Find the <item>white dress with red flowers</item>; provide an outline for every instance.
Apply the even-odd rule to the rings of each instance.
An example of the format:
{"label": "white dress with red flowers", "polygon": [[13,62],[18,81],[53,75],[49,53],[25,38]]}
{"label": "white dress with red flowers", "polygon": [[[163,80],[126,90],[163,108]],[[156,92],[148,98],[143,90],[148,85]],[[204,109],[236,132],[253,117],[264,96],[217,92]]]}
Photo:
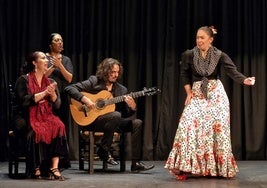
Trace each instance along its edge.
{"label": "white dress with red flowers", "polygon": [[208,87],[208,92],[207,99],[205,99],[200,89],[201,81],[195,82],[192,87],[193,98],[191,100],[190,104],[186,106],[180,118],[177,131],[174,140],[173,147],[165,164],[165,168],[169,169],[170,173],[176,175],[183,173],[188,173],[193,175],[208,176],[234,177],[238,171],[238,168],[234,157],[232,151],[230,133],[230,120],[229,101],[223,86],[220,80],[209,80]]}

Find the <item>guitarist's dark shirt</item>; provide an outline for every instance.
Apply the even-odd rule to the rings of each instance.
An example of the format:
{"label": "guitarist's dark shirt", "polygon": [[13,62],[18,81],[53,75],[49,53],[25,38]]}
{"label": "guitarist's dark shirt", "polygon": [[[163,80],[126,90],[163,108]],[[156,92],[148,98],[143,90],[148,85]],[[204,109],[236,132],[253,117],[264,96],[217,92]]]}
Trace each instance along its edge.
{"label": "guitarist's dark shirt", "polygon": [[[80,92],[87,92],[92,94],[96,94],[101,91],[104,90],[108,90],[104,81],[97,78],[97,77],[93,75],[88,78],[88,80],[83,81],[73,84],[70,85],[65,88],[65,92],[67,92],[71,98],[76,99],[74,100],[81,101],[82,96],[84,95]],[[116,103],[116,105],[115,110],[121,113],[122,117],[125,118],[129,117],[135,113],[135,111],[131,110],[125,102],[123,101],[124,102]],[[128,89],[124,86],[121,84],[117,82],[116,81],[113,85],[111,92],[114,98],[115,97],[122,96],[127,94],[128,93]]]}

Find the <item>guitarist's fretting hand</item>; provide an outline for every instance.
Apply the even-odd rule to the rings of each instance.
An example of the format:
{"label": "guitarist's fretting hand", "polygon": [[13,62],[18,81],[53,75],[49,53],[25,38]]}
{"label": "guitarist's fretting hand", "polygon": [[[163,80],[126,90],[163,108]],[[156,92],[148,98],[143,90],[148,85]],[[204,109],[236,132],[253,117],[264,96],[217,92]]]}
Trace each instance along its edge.
{"label": "guitarist's fretting hand", "polygon": [[132,110],[136,110],[136,104],[134,100],[131,96],[125,96],[125,99],[124,100],[127,104]]}
{"label": "guitarist's fretting hand", "polygon": [[85,104],[88,108],[90,110],[91,110],[96,108],[95,104],[92,100],[85,96],[84,95],[81,99],[81,102]]}

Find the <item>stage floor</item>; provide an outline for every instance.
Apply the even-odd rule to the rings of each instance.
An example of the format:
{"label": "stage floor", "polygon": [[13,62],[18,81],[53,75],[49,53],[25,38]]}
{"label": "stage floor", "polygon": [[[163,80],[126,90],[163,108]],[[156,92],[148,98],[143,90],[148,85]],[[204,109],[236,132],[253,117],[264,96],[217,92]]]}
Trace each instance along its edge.
{"label": "stage floor", "polygon": [[63,176],[67,179],[64,181],[41,180],[25,179],[12,179],[8,177],[8,162],[0,162],[0,188],[67,188],[98,188],[102,187],[113,188],[120,188],[124,187],[131,188],[135,187],[138,188],[169,188],[173,187],[178,188],[228,188],[267,188],[267,161],[238,161],[239,173],[235,178],[231,179],[205,178],[190,178],[185,181],[178,181],[172,176],[171,176],[167,170],[163,168],[165,161],[146,161],[146,163],[155,165],[155,168],[149,171],[138,173],[130,173],[130,162],[127,160],[126,167],[126,172],[119,172],[119,165],[114,167],[109,167],[109,170],[105,172],[101,171],[102,163],[98,160],[94,166],[96,170],[94,174],[89,174],[85,171],[78,170],[78,161],[72,161],[72,167],[62,172]]}

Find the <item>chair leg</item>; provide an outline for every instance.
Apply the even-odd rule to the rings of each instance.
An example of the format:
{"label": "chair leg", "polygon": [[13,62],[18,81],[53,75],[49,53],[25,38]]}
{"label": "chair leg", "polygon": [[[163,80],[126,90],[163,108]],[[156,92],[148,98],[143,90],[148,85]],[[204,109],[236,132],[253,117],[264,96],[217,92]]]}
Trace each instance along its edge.
{"label": "chair leg", "polygon": [[16,159],[14,163],[14,173],[17,177],[18,173],[19,163],[17,159]]}
{"label": "chair leg", "polygon": [[103,171],[106,171],[108,169],[108,165],[106,161],[103,161]]}
{"label": "chair leg", "polygon": [[120,172],[125,172],[126,168],[126,164],[125,160],[126,162],[126,158],[125,143],[125,134],[123,133],[121,133],[120,138]]}
{"label": "chair leg", "polygon": [[90,145],[89,148],[90,146],[89,151],[89,164],[88,169],[89,167],[89,173],[92,174],[94,173],[93,162],[94,164],[94,132],[92,131],[89,132]]}
{"label": "chair leg", "polygon": [[79,170],[84,170],[84,155],[83,157],[84,150],[83,152],[85,144],[84,142],[85,142],[82,137],[81,134],[83,133],[79,132]]}
{"label": "chair leg", "polygon": [[9,168],[8,172],[9,170],[9,175],[10,177],[13,173],[13,161],[12,163],[11,159],[9,159],[8,167],[9,165],[8,169]]}

